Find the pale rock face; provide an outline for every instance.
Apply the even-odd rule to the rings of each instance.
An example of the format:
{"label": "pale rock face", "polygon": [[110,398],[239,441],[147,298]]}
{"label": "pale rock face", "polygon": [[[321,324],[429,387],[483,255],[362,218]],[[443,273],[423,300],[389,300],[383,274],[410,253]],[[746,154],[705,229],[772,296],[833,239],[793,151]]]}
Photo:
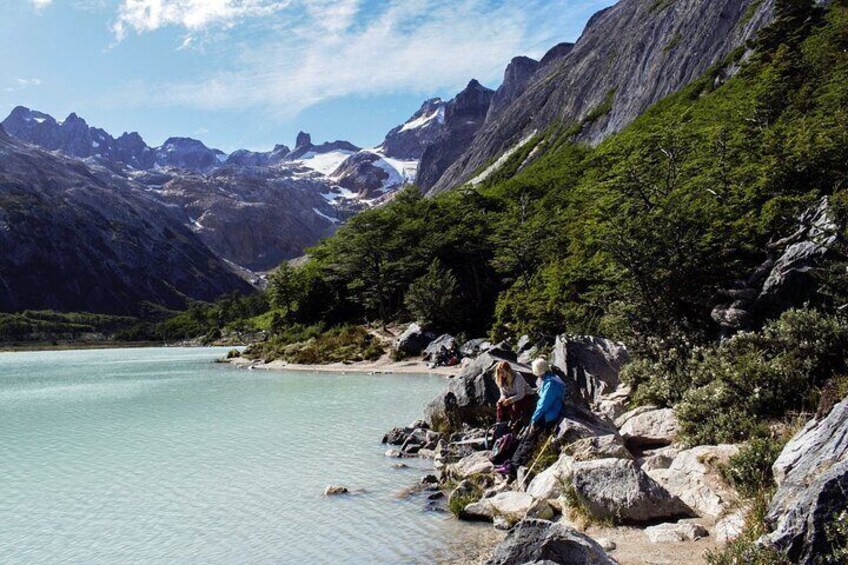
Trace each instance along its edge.
{"label": "pale rock face", "polygon": [[747,508],[741,508],[730,513],[717,522],[713,528],[713,534],[718,544],[725,544],[734,540],[744,531],[746,524],[746,520]]}
{"label": "pale rock face", "polygon": [[596,459],[614,458],[625,459],[633,459],[633,455],[628,450],[623,443],[622,438],[613,434],[609,434],[601,436],[581,439],[568,446],[568,451],[576,461],[586,461]]}
{"label": "pale rock face", "polygon": [[456,463],[448,465],[447,470],[450,476],[464,479],[479,474],[488,474],[494,472],[494,466],[489,459],[489,453],[486,451],[481,451],[472,454],[462,459]]}
{"label": "pale rock face", "polygon": [[[544,131],[553,123],[576,124],[611,97],[613,106],[606,115],[583,128],[579,139],[595,144],[627,126],[650,105],[681,89],[755,35],[772,18],[773,2],[767,1],[748,12],[754,0],[678,0],[659,9],[644,0],[623,0],[593,16],[575,45],[558,50],[559,58],[540,67],[523,85],[506,106],[490,116],[474,135],[472,141],[452,159],[450,165],[436,181],[427,183],[430,193],[438,193],[461,185],[471,179],[480,168],[497,158],[533,131]],[[667,47],[676,42],[673,50]]]}
{"label": "pale rock face", "polygon": [[673,409],[668,408],[645,411],[635,414],[627,413],[621,416],[618,421],[623,423],[619,426],[619,432],[627,445],[636,448],[646,448],[667,446],[675,441],[679,427],[678,421]]}
{"label": "pale rock face", "polygon": [[648,474],[671,493],[678,497],[700,516],[718,518],[724,514],[733,505],[737,498],[735,493],[722,480],[719,473],[720,465],[725,464],[739,451],[738,445],[720,445],[718,446],[701,446],[680,452],[668,468],[649,470]]}
{"label": "pale rock face", "polygon": [[647,537],[653,543],[676,543],[688,541],[695,541],[709,535],[707,530],[701,524],[687,523],[682,522],[677,524],[669,523],[661,524],[649,527],[644,530]]}
{"label": "pale rock face", "polygon": [[568,455],[561,455],[558,461],[534,477],[525,491],[536,499],[545,500],[556,499],[563,495],[563,487],[570,479],[574,459]]}
{"label": "pale rock face", "polygon": [[794,563],[815,564],[817,556],[827,551],[830,545],[826,529],[827,523],[845,509],[845,494],[848,490],[848,398],[833,407],[827,416],[811,421],[789,441],[773,467],[779,487],[769,506],[765,521],[773,528],[773,532],[761,538],[760,542],[773,546],[786,553]]}
{"label": "pale rock face", "polygon": [[514,491],[508,491],[499,493],[489,498],[485,498],[475,503],[469,504],[465,509],[465,514],[470,517],[484,519],[493,519],[500,516],[510,522],[516,522],[526,517],[532,518],[549,519],[553,516],[553,510],[545,501],[538,501],[528,494]]}
{"label": "pale rock face", "polygon": [[653,520],[676,517],[690,516],[692,512],[682,501],[657,483],[640,469],[635,461],[622,459],[602,459],[573,464],[572,485],[581,504],[596,519],[613,519],[625,522],[648,522]]}

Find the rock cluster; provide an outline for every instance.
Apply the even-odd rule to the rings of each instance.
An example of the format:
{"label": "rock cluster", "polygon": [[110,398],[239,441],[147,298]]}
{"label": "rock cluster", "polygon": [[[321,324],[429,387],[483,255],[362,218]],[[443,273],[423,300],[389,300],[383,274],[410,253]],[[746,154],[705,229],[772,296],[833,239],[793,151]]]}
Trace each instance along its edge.
{"label": "rock cluster", "polygon": [[[506,360],[522,376],[528,368],[515,360],[521,353],[534,347],[527,338],[519,341],[515,351],[503,343],[490,348],[468,363],[462,371],[427,408],[425,421],[389,431],[383,441],[400,447],[400,456],[432,456],[439,486],[447,491],[449,507],[462,519],[491,521],[498,528],[511,530],[488,563],[614,563],[604,550],[615,551],[615,543],[605,539],[603,546],[570,528],[587,520],[642,527],[646,542],[657,544],[691,543],[709,535],[722,545],[742,534],[749,508],[721,477],[721,470],[739,450],[739,445],[687,446],[678,443],[678,422],[673,409],[644,406],[628,411],[610,410],[610,400],[626,407],[629,391],[619,383],[618,373],[628,356],[623,346],[598,338],[559,336],[557,366],[576,391],[551,441],[557,460],[546,465],[518,469],[518,478],[509,481],[493,471],[485,425],[493,420],[498,393],[491,374],[495,363]],[[808,424],[786,447],[773,469],[779,486],[766,519],[774,530],[759,541],[781,550],[794,562],[810,563],[827,548],[826,523],[844,508],[848,482],[848,398],[819,419]],[[459,430],[449,434],[433,432],[433,428]]]}

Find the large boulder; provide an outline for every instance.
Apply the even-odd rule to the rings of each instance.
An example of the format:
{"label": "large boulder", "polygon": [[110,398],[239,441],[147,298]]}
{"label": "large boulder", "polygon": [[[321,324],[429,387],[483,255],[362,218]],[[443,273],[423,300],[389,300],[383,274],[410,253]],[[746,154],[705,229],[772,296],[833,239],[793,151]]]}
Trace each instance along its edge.
{"label": "large boulder", "polygon": [[532,496],[526,493],[513,491],[507,491],[498,493],[491,497],[482,499],[466,506],[464,512],[469,518],[494,520],[497,516],[503,518],[509,523],[515,523],[526,517],[549,519],[553,516],[553,509],[544,501],[538,501]]}
{"label": "large boulder", "polygon": [[493,556],[487,561],[485,565],[522,565],[530,563],[543,563],[594,565],[615,565],[616,562],[609,557],[600,545],[589,537],[564,524],[535,519],[527,519],[518,523],[504,540],[496,548]]}
{"label": "large boulder", "polygon": [[669,408],[661,409],[649,409],[637,408],[636,410],[625,413],[616,420],[616,424],[619,428],[619,432],[628,447],[632,449],[647,449],[667,446],[674,442],[678,433],[679,425],[674,410]]}
{"label": "large boulder", "polygon": [[574,459],[569,455],[563,454],[555,463],[535,476],[526,488],[526,492],[537,499],[544,500],[549,500],[556,499],[563,495],[563,486],[570,480]]}
{"label": "large boulder", "polygon": [[630,401],[631,391],[631,387],[624,385],[620,385],[616,390],[611,393],[602,395],[598,398],[593,407],[593,411],[611,421],[614,421],[627,412],[627,406]]}
{"label": "large boulder", "polygon": [[678,498],[674,496],[643,472],[635,461],[623,459],[601,459],[575,463],[572,468],[572,485],[579,504],[593,517],[602,520],[610,519],[625,523],[642,523],[665,518],[692,516],[692,510]]}
{"label": "large boulder", "polygon": [[596,459],[616,458],[625,459],[634,459],[633,455],[627,449],[621,437],[611,434],[580,439],[570,444],[567,448],[568,453],[577,461],[586,461]]}
{"label": "large boulder", "polygon": [[814,564],[816,556],[829,553],[831,549],[825,526],[832,521],[836,515],[848,508],[848,422],[848,398],[834,407],[826,417],[811,421],[789,441],[773,466],[774,474],[779,487],[769,506],[765,521],[773,528],[771,533],[763,537],[761,541],[786,553],[792,563]]}
{"label": "large boulder", "polygon": [[484,338],[476,338],[465,342],[460,348],[460,353],[465,357],[476,357],[480,354],[487,351],[493,347],[492,343],[488,340]]}
{"label": "large boulder", "polygon": [[647,471],[649,476],[703,517],[718,518],[725,514],[729,508],[733,506],[737,500],[735,492],[725,484],[720,474],[720,468],[728,463],[731,457],[737,453],[739,448],[734,445],[721,445],[717,446],[699,446],[679,453],[668,468],[658,468]]}
{"label": "large boulder", "polygon": [[397,338],[394,344],[395,349],[408,355],[417,355],[421,354],[422,350],[430,344],[436,338],[433,334],[423,330],[419,324],[415,323],[409,325],[407,329]]}
{"label": "large boulder", "polygon": [[612,423],[579,404],[567,404],[565,410],[564,417],[557,430],[557,439],[559,444],[564,447],[580,439],[611,435],[618,437],[618,431]]}
{"label": "large boulder", "polygon": [[479,451],[465,457],[456,463],[451,464],[447,466],[447,471],[448,475],[454,478],[463,479],[476,475],[483,474],[491,474],[494,470],[494,466],[489,458],[489,452],[485,451]]}
{"label": "large boulder", "polygon": [[482,354],[462,369],[461,373],[449,383],[448,388],[432,401],[425,410],[425,419],[434,429],[457,429],[463,424],[474,426],[486,426],[494,420],[496,413],[496,402],[501,395],[493,377],[493,369],[500,360],[509,362],[513,370],[529,379],[532,378],[527,367],[518,364],[495,354],[490,351]]}
{"label": "large boulder", "polygon": [[600,337],[560,335],[556,338],[552,355],[552,365],[564,373],[576,385],[576,393],[590,405],[596,405],[602,396],[613,393],[621,383],[619,376],[621,369],[631,359],[624,345]]}
{"label": "large boulder", "polygon": [[454,337],[448,334],[443,334],[429,343],[423,352],[423,358],[430,361],[435,360],[436,357],[443,348],[448,351],[458,348],[457,343]]}

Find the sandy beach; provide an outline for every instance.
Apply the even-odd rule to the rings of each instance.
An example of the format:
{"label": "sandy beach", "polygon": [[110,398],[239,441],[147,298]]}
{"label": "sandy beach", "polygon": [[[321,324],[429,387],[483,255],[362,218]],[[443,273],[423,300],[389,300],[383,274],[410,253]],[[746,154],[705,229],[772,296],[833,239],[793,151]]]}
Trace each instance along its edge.
{"label": "sandy beach", "polygon": [[412,358],[401,361],[393,361],[387,355],[378,360],[373,362],[337,363],[318,365],[307,365],[291,363],[281,360],[277,360],[267,363],[260,360],[252,360],[238,357],[226,361],[236,366],[255,370],[318,372],[349,373],[388,374],[426,374],[450,377],[458,375],[462,366],[429,368],[428,363],[419,358]]}

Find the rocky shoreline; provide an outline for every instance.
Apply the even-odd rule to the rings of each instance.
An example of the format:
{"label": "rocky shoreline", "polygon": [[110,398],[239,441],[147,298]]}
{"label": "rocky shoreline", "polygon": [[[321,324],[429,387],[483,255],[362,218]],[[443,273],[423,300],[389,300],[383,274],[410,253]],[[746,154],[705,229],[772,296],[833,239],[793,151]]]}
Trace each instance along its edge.
{"label": "rocky shoreline", "polygon": [[[553,347],[552,364],[576,385],[579,398],[570,406],[553,439],[554,452],[537,458],[533,468],[522,468],[512,483],[495,473],[486,448],[486,425],[493,420],[498,392],[491,373],[497,361],[508,361],[519,374],[528,372],[526,365],[518,362],[526,343],[516,351],[502,345],[480,354],[449,382],[447,389],[429,404],[421,421],[390,430],[384,438],[389,458],[425,457],[433,461],[434,475],[422,479],[423,489],[441,493],[440,499],[460,520],[489,522],[507,537],[488,548],[474,548],[467,562],[506,565],[549,560],[555,563],[650,563],[705,564],[707,553],[721,548],[744,532],[752,506],[723,479],[721,470],[740,449],[739,445],[684,445],[679,439],[675,411],[645,406],[629,409],[629,389],[619,381],[619,371],[629,356],[625,347],[599,338],[560,336]],[[844,507],[844,496],[820,497],[848,484],[848,398],[818,420],[813,420],[790,441],[775,465],[777,491],[769,506],[767,522],[775,529],[758,543],[793,556],[793,562],[813,563],[816,545],[824,535],[824,520]]]}
{"label": "rocky shoreline", "polygon": [[[247,369],[320,372],[437,374],[449,378],[446,389],[428,404],[421,419],[385,433],[386,456],[402,467],[406,458],[431,459],[434,471],[403,491],[403,496],[419,499],[426,510],[454,513],[460,520],[479,523],[457,547],[465,564],[510,565],[535,561],[636,564],[643,563],[694,565],[706,562],[706,554],[720,549],[745,531],[752,504],[727,483],[721,471],[740,450],[740,445],[685,445],[678,437],[679,427],[674,409],[645,406],[632,407],[629,387],[621,382],[620,371],[630,358],[625,346],[600,337],[557,336],[550,353],[553,367],[574,385],[575,395],[551,442],[552,449],[542,453],[511,482],[494,472],[486,440],[487,428],[494,420],[498,391],[492,375],[495,364],[506,360],[515,372],[533,382],[527,362],[541,349],[524,338],[514,346],[475,340],[462,346],[466,357],[459,366],[431,368],[425,359],[433,357],[427,342],[443,344],[454,338],[426,336],[413,324],[392,345],[415,357],[393,362],[387,355],[375,362],[339,363],[318,366],[231,358],[228,362]],[[777,490],[767,512],[773,531],[759,540],[762,545],[789,552],[801,563],[812,563],[813,547],[823,535],[824,510],[839,513],[844,496],[822,499],[820,495],[848,485],[848,398],[809,423],[789,442],[774,467]],[[458,562],[455,552],[438,562]],[[495,527],[480,529],[479,522],[489,522]]]}

